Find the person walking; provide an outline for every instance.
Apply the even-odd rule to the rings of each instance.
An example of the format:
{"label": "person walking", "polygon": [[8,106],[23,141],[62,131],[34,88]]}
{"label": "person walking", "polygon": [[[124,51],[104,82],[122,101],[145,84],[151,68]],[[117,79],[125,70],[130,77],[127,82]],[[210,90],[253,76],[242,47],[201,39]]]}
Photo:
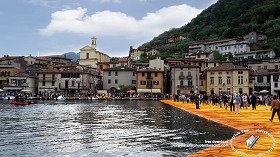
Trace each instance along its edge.
{"label": "person walking", "polygon": [[229,103],[230,102],[229,106],[230,104],[230,110],[231,112],[234,111],[235,107],[234,106],[234,102],[235,98],[233,93],[232,92],[230,99]]}
{"label": "person walking", "polygon": [[271,118],[268,120],[272,122],[274,117],[275,113],[277,113],[279,121],[280,123],[280,102],[277,98],[275,94],[273,97],[272,104],[271,108],[272,112]]}
{"label": "person walking", "polygon": [[238,114],[240,114],[240,108],[241,102],[241,98],[239,94],[240,93],[237,93],[235,98],[234,107],[235,107],[234,111],[235,115],[237,110]]}
{"label": "person walking", "polygon": [[270,99],[269,101],[270,97],[267,95],[265,95],[264,98],[264,103],[266,107],[266,110],[268,110],[268,106]]}
{"label": "person walking", "polygon": [[248,97],[246,93],[242,96],[243,104],[243,110],[245,106],[246,110],[248,106]]}
{"label": "person walking", "polygon": [[199,104],[200,104],[199,100],[200,101],[198,94],[197,96],[196,94],[195,99],[196,109],[200,109]]}
{"label": "person walking", "polygon": [[251,102],[253,111],[254,110],[256,110],[256,104],[257,98],[255,94],[253,93],[251,97]]}

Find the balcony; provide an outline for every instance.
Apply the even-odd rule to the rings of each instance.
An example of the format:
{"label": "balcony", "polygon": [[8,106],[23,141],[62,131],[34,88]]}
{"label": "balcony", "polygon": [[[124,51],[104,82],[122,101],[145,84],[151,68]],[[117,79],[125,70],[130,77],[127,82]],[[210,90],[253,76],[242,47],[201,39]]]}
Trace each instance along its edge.
{"label": "balcony", "polygon": [[177,85],[177,88],[182,89],[188,90],[192,90],[193,88],[193,86],[183,85]]}
{"label": "balcony", "polygon": [[192,80],[192,75],[189,75],[187,76],[186,77],[187,80]]}
{"label": "balcony", "polygon": [[185,78],[185,76],[184,75],[180,75],[179,78],[179,80],[184,80]]}

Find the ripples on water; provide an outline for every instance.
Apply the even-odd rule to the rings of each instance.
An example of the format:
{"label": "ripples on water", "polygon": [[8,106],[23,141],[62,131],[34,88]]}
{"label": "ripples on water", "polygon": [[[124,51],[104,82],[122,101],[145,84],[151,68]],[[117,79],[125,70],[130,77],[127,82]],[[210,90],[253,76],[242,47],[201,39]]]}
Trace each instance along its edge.
{"label": "ripples on water", "polygon": [[184,157],[199,150],[198,148],[190,148],[186,146],[189,144],[204,144],[204,140],[225,140],[230,138],[236,131],[192,115],[171,106],[163,104],[157,101],[101,101],[89,102],[85,101],[77,102],[41,102],[35,105],[19,106],[11,105],[4,101],[0,103],[0,118],[1,122],[0,129],[0,156],[6,156],[36,157],[43,156],[72,157],[88,156],[105,157],[125,156],[126,157],[158,157],[162,156],[171,157]]}

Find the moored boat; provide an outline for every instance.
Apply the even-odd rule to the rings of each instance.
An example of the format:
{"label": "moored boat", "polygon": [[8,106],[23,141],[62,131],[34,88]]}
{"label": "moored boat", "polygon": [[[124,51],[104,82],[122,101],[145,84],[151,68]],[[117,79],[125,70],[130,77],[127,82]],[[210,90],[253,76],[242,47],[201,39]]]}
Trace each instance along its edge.
{"label": "moored boat", "polygon": [[12,100],[14,101],[10,101],[10,104],[19,105],[25,105],[32,104],[36,104],[36,102],[26,101],[18,101]]}

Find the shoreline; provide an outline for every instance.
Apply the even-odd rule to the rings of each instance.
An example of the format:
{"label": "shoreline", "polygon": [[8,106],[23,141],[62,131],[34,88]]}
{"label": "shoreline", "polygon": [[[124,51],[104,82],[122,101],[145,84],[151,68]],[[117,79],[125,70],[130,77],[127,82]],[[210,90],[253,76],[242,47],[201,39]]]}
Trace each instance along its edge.
{"label": "shoreline", "polygon": [[[279,156],[280,152],[280,123],[278,120],[277,113],[274,117],[273,123],[268,120],[271,116],[270,106],[269,110],[265,110],[265,106],[261,105],[257,106],[257,110],[252,110],[251,106],[247,109],[241,109],[239,114],[234,114],[234,112],[230,112],[230,107],[226,111],[224,107],[220,109],[219,105],[217,106],[201,104],[200,109],[196,109],[194,104],[189,103],[175,102],[172,100],[161,100],[162,103],[176,107],[190,113],[212,121],[228,127],[238,130],[237,134],[234,134],[232,138],[227,140],[227,146],[221,147],[218,146],[205,148],[202,150],[188,156],[194,157],[209,156],[224,156],[222,157],[231,156],[270,156],[274,157]],[[246,142],[252,135],[260,137],[255,144],[252,149],[249,149]]]}

